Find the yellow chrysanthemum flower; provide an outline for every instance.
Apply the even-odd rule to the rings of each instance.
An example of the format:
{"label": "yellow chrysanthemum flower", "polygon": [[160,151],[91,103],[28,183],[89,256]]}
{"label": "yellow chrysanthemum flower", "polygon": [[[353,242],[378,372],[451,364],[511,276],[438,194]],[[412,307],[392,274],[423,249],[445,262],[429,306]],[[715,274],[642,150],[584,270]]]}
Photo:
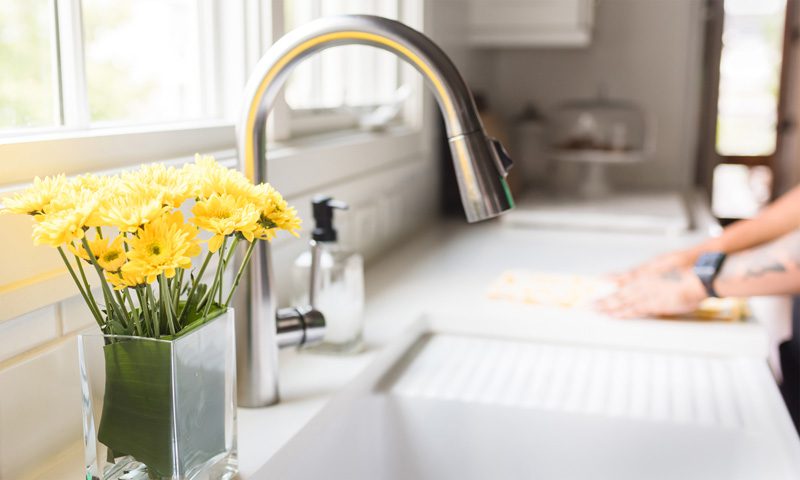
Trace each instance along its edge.
{"label": "yellow chrysanthemum flower", "polygon": [[118,228],[122,232],[134,232],[155,219],[160,217],[170,208],[164,205],[163,192],[157,189],[143,187],[137,190],[131,189],[123,185],[116,194],[106,198],[99,211],[99,216],[104,225]]}
{"label": "yellow chrysanthemum flower", "polygon": [[106,190],[113,190],[118,185],[119,178],[115,176],[100,176],[92,174],[85,174],[75,178],[70,182],[70,186],[76,190],[87,190],[94,193],[105,193]]}
{"label": "yellow chrysanthemum flower", "polygon": [[[98,237],[93,240],[88,241],[90,249],[97,260],[99,266],[109,272],[118,272],[127,259],[127,256],[123,246],[123,236],[118,236],[112,241]],[[89,261],[90,258],[83,245],[78,245],[77,248],[70,245],[70,250],[84,260]]]}
{"label": "yellow chrysanthemum flower", "polygon": [[47,245],[58,247],[83,238],[85,229],[87,229],[89,221],[96,212],[99,200],[97,196],[86,190],[77,191],[67,188],[65,194],[53,198],[43,212],[34,216],[36,222],[33,228],[33,239],[35,245]]}
{"label": "yellow chrysanthemum flower", "polygon": [[79,210],[70,209],[67,209],[47,214],[41,214],[34,217],[37,221],[33,228],[32,238],[35,245],[45,245],[57,247],[72,243],[73,241],[82,239],[84,235],[84,227],[88,214]]}
{"label": "yellow chrysanthemum flower", "polygon": [[142,165],[139,170],[123,174],[121,180],[125,188],[132,191],[146,190],[150,191],[154,190],[160,192],[163,203],[172,208],[179,208],[184,201],[197,195],[197,185],[188,178],[183,171],[172,167],[167,167],[162,164]]}
{"label": "yellow chrysanthemum flower", "polygon": [[4,208],[0,210],[0,213],[7,213],[37,215],[43,213],[53,200],[61,194],[67,184],[66,177],[62,174],[54,177],[46,177],[43,179],[36,177],[32,185],[24,191],[13,196],[4,198],[2,201]]}
{"label": "yellow chrysanthemum flower", "polygon": [[151,221],[138,230],[134,236],[127,239],[130,249],[127,254],[129,262],[122,267],[123,277],[126,271],[136,271],[145,277],[148,283],[155,281],[156,277],[163,273],[169,278],[174,276],[177,268],[191,268],[191,257],[199,255],[201,251],[197,237],[197,229],[191,225],[184,223],[182,214],[177,211],[162,216]]}
{"label": "yellow chrysanthemum flower", "polygon": [[118,272],[105,272],[105,276],[109,283],[111,283],[115,290],[123,290],[127,288],[143,286],[149,283],[141,264],[130,262],[124,264]]}
{"label": "yellow chrysanthemum flower", "polygon": [[104,225],[105,221],[100,212],[104,209],[99,207],[105,204],[109,198],[113,198],[118,194],[119,184],[119,178],[115,176],[99,176],[91,174],[88,174],[77,177],[70,181],[62,196],[53,201],[53,205],[57,209],[60,202],[84,202],[88,199],[98,207],[92,211],[86,222],[86,226],[93,227],[99,227]]}
{"label": "yellow chrysanthemum flower", "polygon": [[259,217],[259,213],[254,204],[247,198],[238,197],[225,193],[223,194],[213,194],[208,198],[197,201],[191,212],[196,216],[190,220],[199,227],[213,234],[209,242],[209,251],[214,252],[218,251],[222,244],[225,237],[234,233],[240,233],[249,241],[253,241]]}
{"label": "yellow chrysanthemum flower", "polygon": [[197,153],[194,164],[189,164],[184,167],[184,175],[190,182],[196,186],[196,194],[199,199],[207,199],[214,195],[229,194],[238,197],[245,197],[249,195],[253,185],[241,172],[229,169],[217,163],[213,156],[201,156]]}
{"label": "yellow chrysanthemum flower", "polygon": [[295,208],[290,207],[279,192],[267,184],[261,184],[254,187],[253,191],[255,195],[251,200],[256,203],[259,213],[259,219],[254,234],[256,238],[270,241],[275,237],[278,230],[284,230],[297,237],[301,225],[301,221],[298,216]]}

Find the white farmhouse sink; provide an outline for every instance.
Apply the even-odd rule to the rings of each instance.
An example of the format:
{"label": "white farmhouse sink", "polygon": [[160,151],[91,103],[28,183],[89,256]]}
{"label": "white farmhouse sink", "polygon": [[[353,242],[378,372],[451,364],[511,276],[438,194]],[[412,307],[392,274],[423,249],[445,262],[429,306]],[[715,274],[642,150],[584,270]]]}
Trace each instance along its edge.
{"label": "white farmhouse sink", "polygon": [[476,332],[475,324],[442,319],[424,321],[383,353],[372,365],[335,398],[252,478],[261,479],[526,479],[557,480],[584,479],[778,480],[800,478],[800,445],[764,359],[681,352],[673,349],[643,350],[622,346],[559,343],[538,338],[524,323],[504,322],[502,332]]}

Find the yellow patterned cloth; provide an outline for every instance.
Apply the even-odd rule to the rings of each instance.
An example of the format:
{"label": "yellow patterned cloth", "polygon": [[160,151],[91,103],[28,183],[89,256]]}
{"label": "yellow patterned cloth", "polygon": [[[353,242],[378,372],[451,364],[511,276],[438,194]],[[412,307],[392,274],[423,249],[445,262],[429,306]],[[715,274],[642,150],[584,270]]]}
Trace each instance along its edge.
{"label": "yellow patterned cloth", "polygon": [[[570,309],[590,309],[592,302],[614,292],[616,286],[605,278],[583,275],[513,270],[504,272],[489,285],[488,297],[493,300],[504,301],[521,304]],[[699,309],[694,313],[674,318],[695,320],[739,321],[750,315],[746,298],[710,298],[703,301]]]}

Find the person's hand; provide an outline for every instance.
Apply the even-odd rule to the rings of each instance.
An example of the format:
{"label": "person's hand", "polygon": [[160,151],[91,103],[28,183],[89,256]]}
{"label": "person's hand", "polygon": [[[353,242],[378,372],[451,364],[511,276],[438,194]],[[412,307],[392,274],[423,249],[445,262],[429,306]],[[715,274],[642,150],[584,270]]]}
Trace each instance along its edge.
{"label": "person's hand", "polygon": [[655,276],[674,270],[679,270],[691,267],[697,259],[698,255],[694,250],[688,249],[671,252],[658,256],[626,272],[619,273],[610,275],[610,279],[622,287],[640,277]]}
{"label": "person's hand", "polygon": [[695,274],[689,268],[672,269],[658,274],[641,275],[619,286],[618,290],[611,295],[596,302],[595,308],[604,313],[621,318],[629,318],[678,315],[692,312],[696,310],[700,303],[707,295],[704,287]]}

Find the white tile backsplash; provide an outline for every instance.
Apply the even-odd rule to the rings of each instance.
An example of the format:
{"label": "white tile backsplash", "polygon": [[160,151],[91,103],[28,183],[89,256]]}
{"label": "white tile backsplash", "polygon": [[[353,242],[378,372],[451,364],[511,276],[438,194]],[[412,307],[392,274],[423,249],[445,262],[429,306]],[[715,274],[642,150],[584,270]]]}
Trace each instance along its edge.
{"label": "white tile backsplash", "polygon": [[[37,465],[48,462],[68,445],[73,444],[81,439],[81,399],[76,337],[71,337],[55,343],[36,356],[31,356],[0,371],[0,480],[14,480],[22,477],[23,473],[33,470]],[[3,333],[0,333],[1,345],[6,345]]]}
{"label": "white tile backsplash", "polygon": [[56,306],[48,306],[13,319],[0,323],[0,362],[50,341],[54,340],[60,336],[60,325]]}

